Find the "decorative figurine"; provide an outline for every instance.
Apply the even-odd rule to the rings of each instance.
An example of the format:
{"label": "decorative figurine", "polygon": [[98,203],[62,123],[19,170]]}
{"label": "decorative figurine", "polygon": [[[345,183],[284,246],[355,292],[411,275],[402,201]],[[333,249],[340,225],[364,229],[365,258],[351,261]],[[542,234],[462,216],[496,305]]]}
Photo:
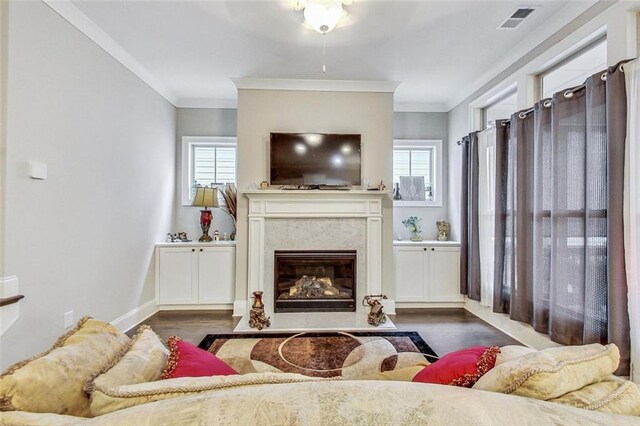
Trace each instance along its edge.
{"label": "decorative figurine", "polygon": [[383,180],[381,180],[379,186],[378,184],[378,189],[379,191],[383,191],[387,188],[386,187],[383,182]]}
{"label": "decorative figurine", "polygon": [[260,189],[264,190],[267,189],[268,189],[269,185],[267,181],[261,181],[260,185]]}
{"label": "decorative figurine", "polygon": [[219,241],[220,239],[220,235],[219,230],[215,230],[213,236],[213,241]]}
{"label": "decorative figurine", "polygon": [[438,231],[438,238],[437,236],[438,241],[448,241],[448,236],[450,229],[450,223],[443,220],[441,221],[437,221],[436,224]]}
{"label": "decorative figurine", "polygon": [[363,300],[363,306],[370,306],[370,311],[367,317],[367,321],[369,325],[378,326],[386,322],[386,315],[383,310],[383,306],[380,301],[381,300],[387,299],[387,296],[383,294],[377,295],[366,295]]}
{"label": "decorative figurine", "polygon": [[253,291],[254,302],[250,311],[249,324],[250,328],[256,328],[261,331],[265,326],[269,328],[271,324],[270,317],[266,317],[264,313],[264,305],[262,301],[263,291]]}

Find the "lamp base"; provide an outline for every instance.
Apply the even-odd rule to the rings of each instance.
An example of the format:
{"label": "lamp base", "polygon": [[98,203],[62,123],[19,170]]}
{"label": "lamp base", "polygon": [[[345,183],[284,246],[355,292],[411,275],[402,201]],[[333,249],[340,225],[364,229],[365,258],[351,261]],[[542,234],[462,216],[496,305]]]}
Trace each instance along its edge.
{"label": "lamp base", "polygon": [[209,242],[213,241],[212,237],[211,237],[207,234],[205,234],[201,236],[198,241],[201,242]]}
{"label": "lamp base", "polygon": [[214,241],[208,234],[213,217],[212,212],[205,207],[205,209],[201,210],[201,214],[200,221],[202,231],[202,235],[199,239],[200,242],[209,242]]}

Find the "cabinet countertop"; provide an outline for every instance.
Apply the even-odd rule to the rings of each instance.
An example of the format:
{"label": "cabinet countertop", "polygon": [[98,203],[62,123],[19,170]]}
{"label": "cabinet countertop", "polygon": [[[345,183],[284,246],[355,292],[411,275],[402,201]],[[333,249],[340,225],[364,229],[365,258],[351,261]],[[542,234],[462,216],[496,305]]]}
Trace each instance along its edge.
{"label": "cabinet countertop", "polygon": [[167,243],[169,242],[156,243],[156,247],[235,247],[235,241],[220,241],[204,242],[193,241],[189,242],[179,242]]}
{"label": "cabinet countertop", "polygon": [[456,241],[449,241],[427,240],[420,241],[402,240],[394,240],[393,243],[394,246],[429,246],[452,247],[460,247],[460,242]]}

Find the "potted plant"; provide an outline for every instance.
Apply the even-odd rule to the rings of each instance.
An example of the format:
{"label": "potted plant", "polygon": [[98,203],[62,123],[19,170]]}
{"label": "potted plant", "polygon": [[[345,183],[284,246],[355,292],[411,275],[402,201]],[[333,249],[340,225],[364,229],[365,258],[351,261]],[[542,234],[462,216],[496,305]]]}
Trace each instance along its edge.
{"label": "potted plant", "polygon": [[422,241],[421,232],[420,228],[419,223],[422,219],[416,216],[412,216],[402,221],[403,225],[408,228],[411,233],[410,241]]}

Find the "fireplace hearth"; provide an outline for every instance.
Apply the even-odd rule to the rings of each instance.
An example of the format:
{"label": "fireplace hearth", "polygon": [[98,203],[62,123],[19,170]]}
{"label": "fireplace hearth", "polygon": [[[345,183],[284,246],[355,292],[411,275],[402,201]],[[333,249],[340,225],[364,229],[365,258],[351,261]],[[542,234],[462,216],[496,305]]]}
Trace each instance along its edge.
{"label": "fireplace hearth", "polygon": [[356,310],[356,251],[329,251],[310,250],[306,251],[275,251],[274,288],[274,309],[275,313],[282,312],[352,312]]}

